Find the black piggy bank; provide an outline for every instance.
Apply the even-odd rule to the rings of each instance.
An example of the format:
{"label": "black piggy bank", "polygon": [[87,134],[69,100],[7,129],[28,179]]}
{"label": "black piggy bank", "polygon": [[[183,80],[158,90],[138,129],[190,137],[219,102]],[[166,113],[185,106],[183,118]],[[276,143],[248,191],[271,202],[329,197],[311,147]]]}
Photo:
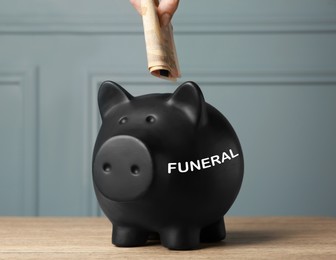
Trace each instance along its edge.
{"label": "black piggy bank", "polygon": [[224,239],[226,234],[223,217],[233,203],[240,189],[243,177],[243,155],[237,135],[228,121],[218,110],[206,103],[199,87],[193,82],[185,82],[172,94],[152,94],[134,97],[119,85],[107,80],[99,87],[98,100],[102,123],[95,145],[93,155],[93,179],[96,196],[102,209],[113,225],[112,243],[121,247],[144,246],[149,239],[160,239],[163,246],[177,250],[200,248],[200,242],[215,242]]}

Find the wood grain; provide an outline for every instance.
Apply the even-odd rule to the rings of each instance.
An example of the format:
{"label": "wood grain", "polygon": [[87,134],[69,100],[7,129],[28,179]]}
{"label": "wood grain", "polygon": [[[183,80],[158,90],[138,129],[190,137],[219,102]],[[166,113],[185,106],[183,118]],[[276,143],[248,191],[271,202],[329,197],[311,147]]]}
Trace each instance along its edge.
{"label": "wood grain", "polygon": [[193,251],[171,251],[163,247],[157,242],[151,243],[144,247],[130,248],[117,248],[111,244],[111,225],[106,218],[31,218],[1,217],[0,222],[0,259],[147,259],[275,259],[336,259],[336,218],[286,217],[226,217],[227,237],[225,241],[213,244],[203,244],[201,249]]}

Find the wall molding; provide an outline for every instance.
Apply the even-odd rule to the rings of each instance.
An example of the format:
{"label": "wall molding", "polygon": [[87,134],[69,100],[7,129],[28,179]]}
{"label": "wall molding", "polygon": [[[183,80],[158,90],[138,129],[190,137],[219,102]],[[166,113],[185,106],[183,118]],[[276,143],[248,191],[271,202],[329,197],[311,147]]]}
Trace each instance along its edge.
{"label": "wall molding", "polygon": [[220,71],[212,70],[207,71],[203,69],[195,69],[187,71],[182,71],[182,78],[178,79],[175,83],[168,81],[158,79],[149,74],[144,73],[137,71],[117,71],[111,68],[110,70],[104,69],[91,70],[88,74],[88,86],[87,91],[88,113],[87,117],[88,119],[86,129],[90,129],[87,134],[91,147],[93,147],[95,139],[99,129],[100,123],[100,117],[97,104],[97,95],[100,84],[106,80],[110,80],[114,81],[128,89],[134,89],[146,87],[154,92],[164,93],[165,92],[171,92],[175,87],[184,82],[190,80],[194,81],[200,85],[209,86],[221,86],[240,85],[244,86],[267,85],[273,86],[274,85],[288,86],[295,85],[336,85],[336,69],[332,70],[288,71],[269,71],[265,70],[255,71]]}
{"label": "wall molding", "polygon": [[22,93],[23,99],[23,106],[22,115],[23,121],[22,138],[23,142],[22,146],[23,152],[23,156],[22,173],[20,177],[22,178],[21,210],[22,210],[21,214],[33,216],[38,214],[38,131],[37,103],[38,87],[37,83],[38,79],[38,68],[32,69],[4,69],[0,68],[0,89],[2,85],[17,86]]}
{"label": "wall molding", "polygon": [[[86,98],[85,97],[86,102],[85,103],[86,107],[85,112],[83,130],[84,128],[84,141],[83,139],[84,147],[84,154],[83,162],[92,162],[92,154],[95,142],[96,137],[99,130],[100,124],[99,112],[97,102],[97,96],[99,85],[92,74],[89,72],[87,80],[87,86],[85,94]],[[87,203],[88,201],[87,215],[94,216],[98,216],[102,215],[99,207],[98,202],[94,193],[92,180],[91,163],[90,163],[88,168],[86,164],[83,167],[83,169],[88,169],[85,176],[90,176],[91,180],[85,183],[89,183],[90,187],[87,187]]]}
{"label": "wall molding", "polygon": [[[237,16],[195,14],[182,17],[176,16],[174,19],[174,28],[176,34],[210,34],[245,33],[313,33],[336,32],[336,17],[316,17],[312,16],[308,17],[300,16],[268,16],[264,14],[256,15],[238,15]],[[142,24],[138,16],[133,18],[123,15],[77,15],[73,16],[65,15],[57,15],[49,16],[38,14],[34,15],[0,15],[0,34],[25,34],[29,33],[46,34],[142,34]]]}
{"label": "wall molding", "polygon": [[[100,126],[100,116],[97,101],[97,95],[100,84],[106,80],[111,80],[116,82],[123,86],[132,94],[137,95],[138,90],[144,93],[166,93],[173,92],[178,85],[187,80],[192,80],[196,82],[200,85],[218,87],[233,85],[249,86],[256,85],[278,85],[282,86],[299,85],[315,85],[320,87],[322,85],[336,85],[336,70],[322,71],[318,70],[310,71],[269,71],[265,70],[261,71],[207,71],[199,69],[195,69],[191,71],[183,71],[183,80],[179,79],[176,83],[160,80],[148,74],[137,71],[117,71],[111,68],[110,70],[102,69],[91,70],[88,74],[87,93],[87,101],[86,116],[87,120],[83,126],[86,131],[86,139],[82,141],[87,144],[86,158],[92,159],[91,154]],[[89,191],[88,196],[91,202],[89,215],[102,215],[95,196]]]}
{"label": "wall molding", "polygon": [[[182,78],[178,79],[177,84],[190,80],[203,84],[210,85],[250,85],[263,84],[276,85],[302,85],[306,84],[309,85],[314,84],[325,85],[336,84],[336,69],[324,70],[293,70],[289,71],[279,70],[275,71],[267,70],[246,71],[242,70],[232,71],[212,70],[208,70],[197,68],[190,68],[187,70],[182,70]],[[104,69],[89,73],[91,82],[97,82],[107,80],[111,80],[125,84],[133,85],[134,84],[142,85],[144,84],[165,87],[173,85],[169,81],[159,80],[148,73],[145,73],[137,71],[129,71],[125,72],[113,70],[114,69],[108,70]]]}

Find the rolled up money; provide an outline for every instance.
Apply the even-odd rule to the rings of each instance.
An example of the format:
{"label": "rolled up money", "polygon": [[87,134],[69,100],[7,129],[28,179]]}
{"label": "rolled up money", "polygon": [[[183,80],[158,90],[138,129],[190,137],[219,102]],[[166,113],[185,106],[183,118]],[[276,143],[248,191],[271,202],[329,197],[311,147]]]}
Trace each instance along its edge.
{"label": "rolled up money", "polygon": [[151,74],[157,77],[174,81],[181,76],[176,51],[173,35],[173,29],[171,23],[167,26],[161,27],[157,12],[158,0],[141,0],[141,4],[142,16],[144,32],[146,47],[148,66],[148,68]]}

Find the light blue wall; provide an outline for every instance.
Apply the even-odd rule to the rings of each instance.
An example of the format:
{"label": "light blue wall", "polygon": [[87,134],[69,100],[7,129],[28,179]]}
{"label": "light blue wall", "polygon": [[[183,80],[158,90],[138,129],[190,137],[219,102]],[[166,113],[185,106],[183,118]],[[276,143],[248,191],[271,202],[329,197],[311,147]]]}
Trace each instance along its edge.
{"label": "light blue wall", "polygon": [[241,141],[246,161],[245,176],[241,192],[229,214],[234,215],[311,215],[336,216],[336,169],[336,2],[328,0],[232,0],[192,1],[182,0],[174,19],[175,39],[183,77],[176,83],[164,82],[150,76],[147,71],[144,41],[141,20],[127,0],[75,0],[0,0],[0,215],[98,215],[99,211],[92,189],[91,174],[91,151],[98,130],[99,120],[96,99],[97,87],[101,81],[108,79],[118,82],[135,95],[153,92],[171,92],[183,81],[192,80],[200,84],[207,101],[223,112],[233,125]]}

